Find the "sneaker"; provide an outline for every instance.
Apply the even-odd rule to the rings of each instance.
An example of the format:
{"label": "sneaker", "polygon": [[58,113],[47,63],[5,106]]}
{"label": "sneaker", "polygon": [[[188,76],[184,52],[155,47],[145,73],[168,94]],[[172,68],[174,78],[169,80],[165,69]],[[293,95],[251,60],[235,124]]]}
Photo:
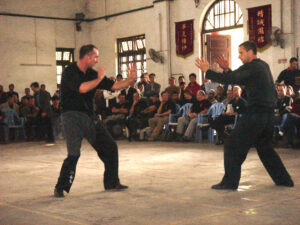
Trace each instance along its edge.
{"label": "sneaker", "polygon": [[217,184],[216,184],[211,187],[212,189],[221,190],[236,190],[237,188],[237,186],[230,185],[224,184],[222,182]]}

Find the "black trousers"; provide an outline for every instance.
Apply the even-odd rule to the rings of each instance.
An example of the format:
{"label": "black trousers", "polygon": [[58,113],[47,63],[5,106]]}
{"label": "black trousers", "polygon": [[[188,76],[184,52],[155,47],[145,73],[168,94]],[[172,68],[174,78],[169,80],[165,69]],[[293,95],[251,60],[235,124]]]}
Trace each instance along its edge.
{"label": "black trousers", "polygon": [[222,114],[214,120],[209,120],[210,124],[211,127],[216,130],[218,135],[218,139],[223,141],[224,139],[224,135],[225,125],[232,124],[233,124],[235,120],[235,116],[231,116],[225,115]]}
{"label": "black trousers", "polygon": [[64,161],[61,170],[56,187],[56,188],[65,190],[65,191],[69,192],[75,177],[77,163],[80,156],[80,151],[82,139],[86,138],[96,151],[99,158],[103,161],[105,169],[104,176],[104,185],[105,189],[112,188],[119,184],[120,184],[118,174],[118,148],[116,143],[110,134],[103,125],[101,121],[95,123],[87,114],[75,111],[70,111],[62,114],[62,122],[67,144],[68,156]]}
{"label": "black trousers", "polygon": [[238,187],[241,174],[241,166],[246,158],[249,150],[252,145],[256,147],[258,155],[264,166],[274,182],[277,184],[290,180],[291,178],[277,153],[274,150],[272,146],[273,126],[273,112],[266,113],[246,113],[238,122],[235,129],[230,134],[228,138],[226,138],[224,146],[224,160],[225,174],[222,180],[222,184],[227,184],[234,187]]}

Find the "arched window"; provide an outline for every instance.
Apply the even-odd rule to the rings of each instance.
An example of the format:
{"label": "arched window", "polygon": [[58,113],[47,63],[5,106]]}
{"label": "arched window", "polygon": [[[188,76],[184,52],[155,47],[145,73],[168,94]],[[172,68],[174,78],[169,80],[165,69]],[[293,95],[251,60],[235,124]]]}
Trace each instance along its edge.
{"label": "arched window", "polygon": [[205,16],[205,18],[203,22],[203,26],[202,33],[208,33],[216,31],[226,30],[236,28],[242,27],[243,25],[243,17],[242,12],[240,8],[237,3],[233,0],[217,0],[208,10]]}

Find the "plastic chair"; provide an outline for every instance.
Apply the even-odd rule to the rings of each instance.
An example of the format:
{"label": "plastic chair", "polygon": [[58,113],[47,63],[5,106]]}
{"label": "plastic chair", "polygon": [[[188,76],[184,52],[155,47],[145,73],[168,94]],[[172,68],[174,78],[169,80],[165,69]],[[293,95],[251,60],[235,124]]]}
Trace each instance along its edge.
{"label": "plastic chair", "polygon": [[[168,121],[166,125],[166,130],[170,130],[170,127],[175,127],[179,124],[178,123],[177,121],[179,117],[186,116],[188,115],[189,111],[193,104],[191,103],[186,103],[186,104],[179,108],[177,108],[177,110],[175,114],[170,114],[169,117]],[[175,105],[178,106],[180,105]]]}
{"label": "plastic chair", "polygon": [[[26,138],[26,137],[24,125],[25,123],[25,118],[20,118],[16,111],[10,108],[3,108],[2,111],[4,115],[4,123],[7,124],[7,129],[5,129],[4,133],[5,141],[8,141],[9,133],[12,128],[15,132],[15,137],[17,140],[21,133],[22,134],[24,139]],[[15,118],[17,118],[18,119],[20,123],[18,124],[15,123]]]}
{"label": "plastic chair", "polygon": [[226,106],[222,103],[216,103],[211,106],[206,114],[198,114],[198,118],[196,130],[196,138],[195,138],[197,142],[201,142],[203,139],[203,133],[202,128],[205,127],[209,127],[207,133],[208,131],[208,138],[209,142],[214,143],[215,131],[215,130],[210,127],[209,126],[208,118],[210,117],[214,120],[219,116],[226,110]]}

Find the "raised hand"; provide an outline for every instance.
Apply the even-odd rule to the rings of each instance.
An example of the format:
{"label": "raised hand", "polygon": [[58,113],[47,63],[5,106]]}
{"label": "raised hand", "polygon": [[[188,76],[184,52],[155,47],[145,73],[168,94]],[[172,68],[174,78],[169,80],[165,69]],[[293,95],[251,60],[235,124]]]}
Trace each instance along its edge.
{"label": "raised hand", "polygon": [[105,74],[105,70],[104,66],[100,65],[102,66],[99,66],[98,71],[98,79],[102,80],[104,78]]}
{"label": "raised hand", "polygon": [[129,79],[133,82],[135,82],[137,79],[137,68],[135,63],[130,63],[129,66],[128,75],[128,79]]}
{"label": "raised hand", "polygon": [[227,72],[229,68],[229,64],[228,62],[223,55],[219,56],[216,56],[216,61],[225,72]]}
{"label": "raised hand", "polygon": [[204,57],[200,57],[202,58],[196,58],[195,63],[195,64],[201,71],[205,73],[209,68],[210,67],[209,62],[204,59]]}

